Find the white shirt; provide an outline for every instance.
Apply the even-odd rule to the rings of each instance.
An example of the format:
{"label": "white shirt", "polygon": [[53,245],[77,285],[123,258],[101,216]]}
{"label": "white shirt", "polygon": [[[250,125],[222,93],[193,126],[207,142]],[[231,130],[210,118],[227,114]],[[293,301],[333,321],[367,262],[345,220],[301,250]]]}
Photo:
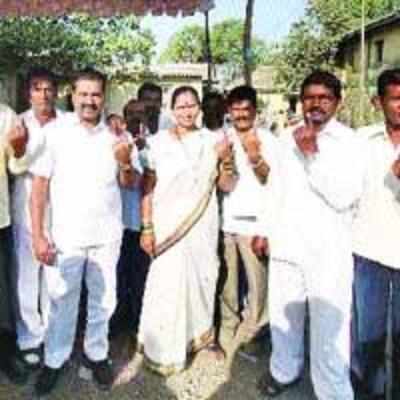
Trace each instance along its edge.
{"label": "white shirt", "polygon": [[17,125],[18,121],[15,112],[8,106],[0,103],[0,229],[7,227],[10,223],[9,191],[7,169],[9,169],[12,173],[17,174],[23,173],[26,169],[27,163],[25,155],[17,159],[13,155],[13,151],[8,141],[8,135],[13,128]]}
{"label": "white shirt", "polygon": [[[234,128],[230,128],[227,132],[228,137],[232,142],[238,179],[233,190],[229,193],[223,193],[222,210],[222,230],[225,232],[251,236],[257,234],[257,226],[260,215],[264,207],[263,203],[265,200],[265,191],[269,189],[269,182],[267,181],[266,185],[261,184],[257,178],[241,142]],[[261,154],[271,168],[275,168],[276,163],[277,139],[268,131],[264,129],[257,129],[256,133],[261,143]]]}
{"label": "white shirt", "polygon": [[370,130],[363,153],[366,157],[366,172],[363,183],[363,191],[359,203],[354,226],[354,253],[393,268],[400,269],[399,235],[400,231],[400,181],[391,171],[392,164],[399,155],[400,149],[396,149],[390,139],[384,126],[376,126],[375,134]]}
{"label": "white shirt", "polygon": [[46,141],[45,151],[36,164],[32,168],[32,172],[36,175],[50,179],[50,203],[52,211],[52,221],[51,232],[52,238],[57,248],[73,248],[100,245],[120,240],[122,235],[121,195],[118,180],[118,164],[114,157],[113,146],[117,140],[102,120],[95,128],[89,129],[81,125],[76,114],[71,113],[48,124],[45,129]]}
{"label": "white shirt", "polygon": [[314,156],[306,158],[299,150],[293,137],[293,132],[299,125],[288,129],[281,137],[281,157],[277,179],[279,183],[274,190],[273,200],[275,204],[271,214],[271,207],[264,215],[264,231],[269,232],[271,251],[274,258],[296,263],[305,263],[311,254],[318,254],[322,251],[328,251],[332,254],[343,252],[351,253],[351,225],[355,205],[361,193],[363,169],[362,159],[358,157],[359,141],[351,129],[332,118],[318,136],[317,142],[319,150]]}
{"label": "white shirt", "polygon": [[[14,184],[12,195],[12,216],[13,224],[16,224],[24,226],[31,233],[30,198],[32,187],[32,175],[29,169],[31,165],[35,163],[35,161],[40,156],[44,149],[45,143],[44,129],[45,125],[41,126],[34,114],[33,110],[30,109],[19,115],[19,118],[23,120],[28,130],[29,135],[29,139],[26,151],[26,155],[28,164],[28,171],[25,173],[16,177]],[[56,110],[56,118],[62,116],[63,112],[59,110]]]}

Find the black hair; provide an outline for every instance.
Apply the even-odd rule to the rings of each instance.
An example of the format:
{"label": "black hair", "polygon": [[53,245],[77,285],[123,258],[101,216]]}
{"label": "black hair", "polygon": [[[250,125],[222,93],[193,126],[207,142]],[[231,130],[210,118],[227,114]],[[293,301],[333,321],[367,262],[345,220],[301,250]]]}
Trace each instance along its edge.
{"label": "black hair", "polygon": [[57,89],[58,84],[58,80],[55,74],[45,67],[44,67],[37,66],[30,68],[26,76],[26,87],[28,91],[31,87],[34,80],[45,80],[51,83],[54,88]]}
{"label": "black hair", "polygon": [[246,101],[246,100],[250,102],[254,108],[257,108],[257,92],[253,87],[246,85],[242,85],[234,88],[230,91],[227,97],[227,102],[228,106],[232,106],[233,103],[237,102]]}
{"label": "black hair", "polygon": [[86,68],[84,69],[79,71],[75,74],[74,75],[72,79],[72,89],[74,90],[76,89],[76,85],[78,81],[83,80],[95,81],[100,82],[102,86],[102,90],[105,91],[107,82],[107,76],[102,73],[92,68]]}
{"label": "black hair", "polygon": [[184,93],[191,93],[195,99],[198,105],[199,104],[200,106],[200,98],[198,93],[196,89],[191,86],[180,86],[173,91],[171,98],[171,106],[172,110],[175,107],[176,101],[179,96]]}
{"label": "black hair", "polygon": [[162,97],[162,88],[158,85],[154,83],[150,82],[145,82],[139,87],[138,92],[138,94],[137,95],[139,99],[142,99],[144,94],[144,92],[149,91],[153,92],[157,92],[159,95],[161,99]]}
{"label": "black hair", "polygon": [[212,91],[207,93],[203,96],[202,103],[203,119],[203,123],[207,128],[211,130],[215,130],[222,127],[224,123],[224,117],[226,112],[225,97],[220,92]]}
{"label": "black hair", "polygon": [[389,69],[385,70],[378,76],[377,83],[377,91],[379,96],[382,97],[385,95],[386,88],[390,85],[400,85],[400,68],[392,68],[394,69]]}
{"label": "black hair", "polygon": [[319,70],[315,70],[310,74],[306,77],[301,85],[300,92],[300,97],[303,99],[306,88],[311,85],[322,85],[331,90],[334,96],[339,100],[342,98],[342,86],[340,81],[334,74],[327,71]]}

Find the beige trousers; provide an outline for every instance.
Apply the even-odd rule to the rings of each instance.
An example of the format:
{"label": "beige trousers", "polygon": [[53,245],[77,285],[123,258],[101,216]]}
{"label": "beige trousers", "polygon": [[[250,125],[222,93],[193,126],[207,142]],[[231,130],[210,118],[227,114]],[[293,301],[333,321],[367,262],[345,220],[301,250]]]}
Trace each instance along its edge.
{"label": "beige trousers", "polygon": [[269,319],[267,302],[268,274],[267,260],[258,258],[253,252],[251,248],[251,237],[227,233],[223,233],[223,238],[221,276],[221,283],[222,291],[220,301],[221,329],[235,332],[241,322],[239,294],[239,271],[240,261],[242,261],[246,275],[248,285],[247,304],[242,315],[243,320],[250,339],[256,335],[260,328],[267,324]]}

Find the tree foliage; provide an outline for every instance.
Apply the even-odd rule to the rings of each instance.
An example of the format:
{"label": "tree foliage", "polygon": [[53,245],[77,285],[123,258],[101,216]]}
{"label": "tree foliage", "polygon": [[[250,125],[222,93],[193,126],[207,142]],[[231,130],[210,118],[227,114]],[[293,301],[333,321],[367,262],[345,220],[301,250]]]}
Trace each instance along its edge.
{"label": "tree foliage", "polygon": [[155,44],[154,38],[149,31],[141,30],[137,20],[133,17],[98,18],[84,15],[73,15],[62,18],[40,17],[0,18],[0,56],[22,70],[32,65],[41,65],[46,66],[60,73],[64,73],[88,66],[93,66],[111,74],[118,74],[127,64],[140,66],[149,64]]}
{"label": "tree foliage", "polygon": [[[296,91],[304,77],[314,69],[318,68],[333,69],[334,65],[334,57],[338,46],[345,33],[357,28],[361,25],[362,0],[309,0],[305,15],[298,23],[294,24],[287,38],[280,46],[277,62],[279,66],[278,81],[290,92]],[[384,15],[400,7],[400,0],[365,0],[367,21]]]}
{"label": "tree foliage", "polygon": [[[219,64],[233,63],[239,66],[243,65],[243,40],[244,26],[243,21],[236,19],[228,19],[213,26],[210,33],[211,50],[214,63]],[[206,52],[206,44],[204,28],[198,25],[188,25],[172,37],[167,48],[161,56],[161,62],[190,62],[194,63],[205,62],[207,57]],[[254,37],[252,44],[252,51],[251,58],[254,65],[265,64],[268,60],[271,51],[263,40]]]}

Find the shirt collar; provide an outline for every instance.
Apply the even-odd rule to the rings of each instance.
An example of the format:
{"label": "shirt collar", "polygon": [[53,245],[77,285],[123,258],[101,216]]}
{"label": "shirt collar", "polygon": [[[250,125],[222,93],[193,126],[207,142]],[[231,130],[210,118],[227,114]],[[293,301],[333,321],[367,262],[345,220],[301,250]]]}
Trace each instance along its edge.
{"label": "shirt collar", "polygon": [[107,128],[106,119],[104,113],[101,114],[100,120],[98,124],[92,128],[88,128],[83,126],[80,121],[78,114],[74,111],[71,115],[72,122],[76,125],[78,125],[85,128],[88,132],[92,133],[96,133],[101,131]]}

